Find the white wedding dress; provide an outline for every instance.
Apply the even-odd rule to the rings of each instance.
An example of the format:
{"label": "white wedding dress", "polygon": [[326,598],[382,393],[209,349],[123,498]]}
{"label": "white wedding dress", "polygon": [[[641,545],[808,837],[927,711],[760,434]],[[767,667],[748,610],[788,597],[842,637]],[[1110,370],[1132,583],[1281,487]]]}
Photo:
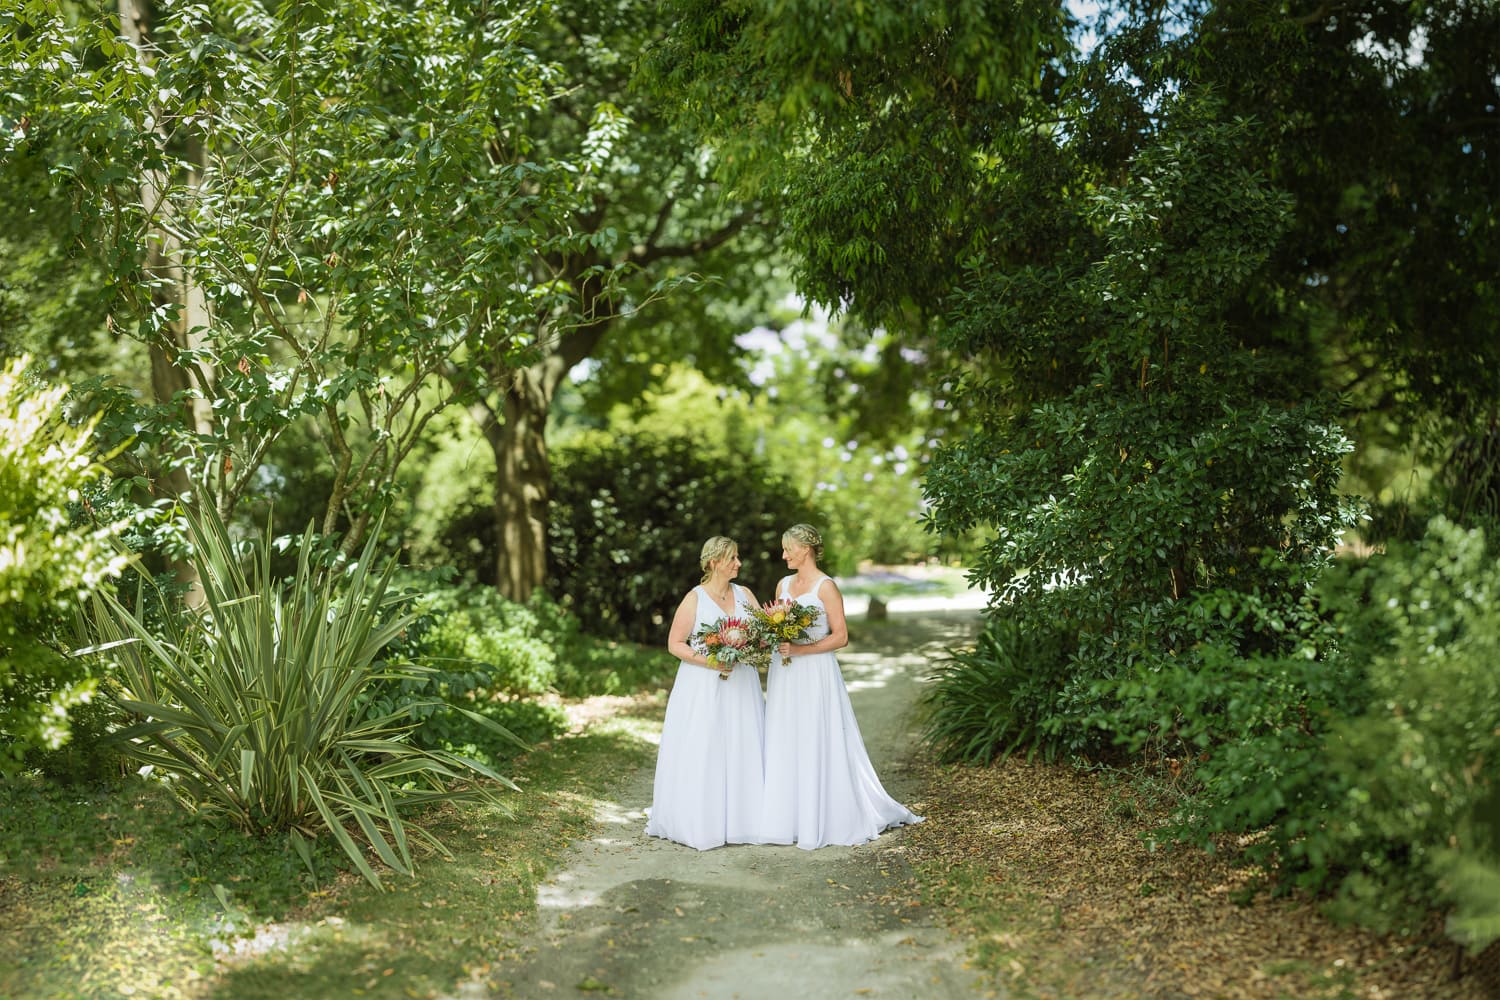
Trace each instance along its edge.
{"label": "white wedding dress", "polygon": [[[682,660],[670,694],[664,720],[646,833],[705,851],[729,843],[755,843],[762,810],[765,702],[756,668],[745,664],[737,665],[726,681],[714,670]],[[697,606],[694,630],[726,615],[701,586],[696,588]],[[751,602],[744,588],[734,585],[736,616],[749,618]]]}
{"label": "white wedding dress", "polygon": [[[886,794],[869,760],[836,657],[832,652],[792,657],[787,664],[774,654],[767,682],[765,784],[765,813],[759,839],[764,843],[796,845],[809,850],[829,845],[853,845],[870,841],[889,828],[923,820]],[[829,635],[826,612],[817,593],[824,577],[796,601],[817,606],[822,613],[807,632],[811,642]],[[780,583],[777,597],[789,599],[790,577]]]}

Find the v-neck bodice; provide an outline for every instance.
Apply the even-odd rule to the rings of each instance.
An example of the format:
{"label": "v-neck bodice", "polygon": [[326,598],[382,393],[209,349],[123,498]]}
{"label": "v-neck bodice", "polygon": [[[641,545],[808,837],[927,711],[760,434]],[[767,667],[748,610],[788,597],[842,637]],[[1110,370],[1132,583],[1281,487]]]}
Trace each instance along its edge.
{"label": "v-neck bodice", "polygon": [[733,599],[733,611],[727,611],[716,601],[702,584],[694,588],[699,594],[696,612],[696,626],[710,624],[726,617],[740,617],[748,615],[749,611],[745,589],[736,584],[731,584]]}

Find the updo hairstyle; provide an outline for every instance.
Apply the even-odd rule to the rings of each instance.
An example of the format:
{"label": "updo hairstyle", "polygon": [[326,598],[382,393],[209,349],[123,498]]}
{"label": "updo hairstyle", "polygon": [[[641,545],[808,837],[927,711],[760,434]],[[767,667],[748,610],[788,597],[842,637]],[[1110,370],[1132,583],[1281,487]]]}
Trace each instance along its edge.
{"label": "updo hairstyle", "polygon": [[733,557],[737,552],[737,544],[733,539],[723,536],[715,536],[710,538],[704,543],[700,555],[700,568],[704,571],[700,583],[707,583],[712,577],[711,563]]}
{"label": "updo hairstyle", "polygon": [[794,541],[811,549],[814,555],[815,560],[821,561],[824,554],[824,546],[822,538],[817,529],[811,525],[803,523],[799,523],[787,529],[782,536],[783,541]]}

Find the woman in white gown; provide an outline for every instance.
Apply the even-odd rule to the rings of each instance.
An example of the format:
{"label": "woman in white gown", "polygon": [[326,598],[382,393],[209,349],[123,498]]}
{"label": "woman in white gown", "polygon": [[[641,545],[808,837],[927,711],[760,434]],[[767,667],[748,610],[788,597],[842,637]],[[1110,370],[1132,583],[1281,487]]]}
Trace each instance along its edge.
{"label": "woman in white gown", "polygon": [[689,638],[698,627],[729,617],[748,618],[757,601],[749,589],[732,583],[741,566],[735,541],[718,535],[705,543],[701,551],[702,583],[684,596],[670,626],[668,648],[681,662],[667,703],[646,833],[705,851],[729,843],[754,843],[761,819],[765,704],[758,673],[749,663],[722,669],[689,644]]}
{"label": "woman in white gown", "polygon": [[834,651],[847,645],[848,635],[842,596],[835,582],[820,571],[816,560],[822,556],[822,539],[814,527],[799,523],[783,534],[783,559],[794,574],[779,582],[777,597],[815,606],[822,612],[809,630],[805,644],[782,644],[772,659],[767,683],[765,801],[762,842],[792,845],[811,850],[827,845],[853,845],[872,840],[887,828],[923,820],[886,794],[868,757]]}

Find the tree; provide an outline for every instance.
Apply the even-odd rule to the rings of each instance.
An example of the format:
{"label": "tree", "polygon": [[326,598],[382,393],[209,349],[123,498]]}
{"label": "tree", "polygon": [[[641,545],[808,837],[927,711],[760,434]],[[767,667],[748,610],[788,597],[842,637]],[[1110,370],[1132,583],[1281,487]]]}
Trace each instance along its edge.
{"label": "tree", "polygon": [[[1063,632],[1068,661],[1052,706],[1071,739],[1085,742],[1112,664],[1157,663],[1206,637],[1244,648],[1278,645],[1274,622],[1286,617],[1350,515],[1333,497],[1341,437],[1329,423],[1328,391],[1336,365],[1304,315],[1309,272],[1288,270],[1289,242],[1304,231],[1271,156],[1292,116],[1256,125],[1192,76],[1192,34],[1215,32],[1215,45],[1242,44],[1210,21],[1216,5],[1195,8],[1206,20],[1172,37],[1160,5],[1143,5],[1123,26],[1103,20],[1104,43],[1088,55],[1075,50],[1059,6],[934,3],[908,12],[877,3],[848,20],[797,4],[768,7],[691,2],[675,6],[676,28],[657,59],[657,80],[683,97],[684,112],[733,148],[778,140],[749,166],[784,191],[784,211],[805,294],[922,338],[934,332],[958,356],[956,401],[969,419],[967,439],[940,455],[927,482],[938,529],[987,525],[997,534],[974,573],[1039,613],[1031,621]],[[1220,594],[1233,628],[1198,627],[1194,607],[1210,593]],[[1260,8],[1249,23],[1263,34],[1278,30],[1277,12]]]}
{"label": "tree", "polygon": [[154,10],[126,0],[119,26],[105,20],[73,23],[39,5],[13,13],[5,57],[21,67],[6,128],[6,169],[41,159],[54,183],[72,192],[80,250],[102,265],[114,298],[109,322],[153,352],[157,405],[117,410],[112,426],[128,425],[139,469],[150,472],[154,455],[171,455],[166,469],[227,517],[254,486],[266,455],[292,421],[310,421],[335,471],[320,526],[353,552],[387,499],[396,470],[419,440],[428,421],[455,397],[443,374],[476,353],[498,374],[536,346],[527,317],[554,308],[565,291],[535,279],[540,256],[575,251],[583,243],[564,224],[585,154],[575,149],[545,162],[496,152],[555,96],[557,77],[525,44],[531,10],[388,8],[359,2],[328,10],[292,4],[273,12],[167,3]]}
{"label": "tree", "polygon": [[[556,3],[539,25],[536,44],[571,87],[504,144],[504,157],[554,158],[571,149],[583,149],[569,222],[578,239],[539,256],[531,279],[560,293],[535,311],[538,351],[523,367],[509,368],[503,355],[474,354],[476,365],[454,371],[455,382],[469,389],[473,412],[495,457],[494,516],[498,589],[519,602],[545,581],[550,470],[546,434],[548,414],[563,382],[585,359],[607,368],[603,376],[627,395],[638,391],[652,360],[686,356],[711,371],[724,369],[737,328],[712,308],[717,301],[759,298],[756,262],[768,252],[754,237],[766,208],[753,200],[739,200],[712,176],[712,159],[695,134],[659,113],[656,101],[632,88],[633,69],[642,49],[661,28],[657,5],[637,0]],[[638,315],[665,292],[690,283],[704,290],[699,295],[674,297],[669,314]]]}

